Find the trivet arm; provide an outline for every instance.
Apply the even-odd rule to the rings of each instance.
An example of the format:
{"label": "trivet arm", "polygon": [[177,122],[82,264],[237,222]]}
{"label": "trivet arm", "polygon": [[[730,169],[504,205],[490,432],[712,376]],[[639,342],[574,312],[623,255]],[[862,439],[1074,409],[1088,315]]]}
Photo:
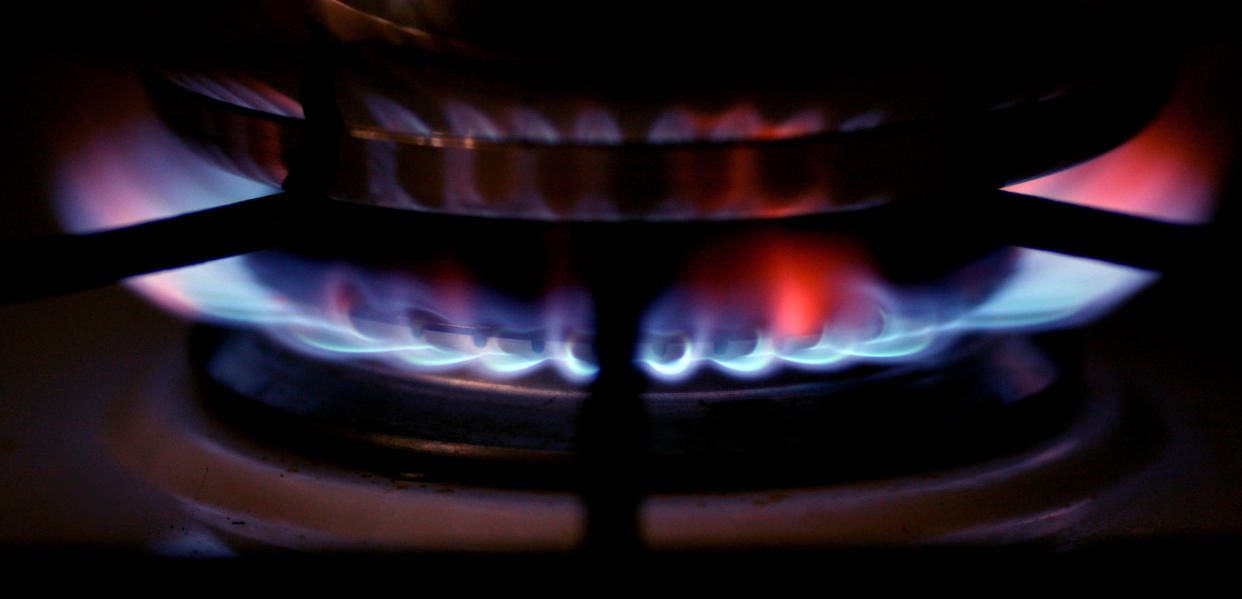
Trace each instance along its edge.
{"label": "trivet arm", "polygon": [[194,264],[268,248],[287,240],[290,232],[298,232],[307,226],[303,221],[311,211],[301,210],[292,194],[283,192],[211,209],[102,232],[58,235],[33,239],[0,241],[0,267],[6,285],[0,291],[0,302],[5,303],[55,295],[109,284],[127,277]]}

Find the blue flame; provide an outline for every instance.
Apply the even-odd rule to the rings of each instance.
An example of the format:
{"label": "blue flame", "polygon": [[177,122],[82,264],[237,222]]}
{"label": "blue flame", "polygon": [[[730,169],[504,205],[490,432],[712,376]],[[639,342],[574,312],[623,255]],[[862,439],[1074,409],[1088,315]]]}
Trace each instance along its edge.
{"label": "blue flame", "polygon": [[[1151,272],[1037,250],[1022,249],[1013,273],[1000,289],[979,304],[959,311],[945,307],[952,298],[868,284],[858,285],[859,303],[874,311],[870,318],[854,318],[826,323],[818,335],[779,339],[757,327],[746,344],[721,344],[709,330],[664,331],[646,335],[637,360],[652,377],[668,381],[686,380],[704,367],[746,378],[767,376],[782,366],[813,371],[839,370],[858,364],[904,363],[936,352],[967,334],[1001,330],[1031,332],[1075,326],[1103,314],[1158,277]],[[685,350],[672,356],[653,350],[666,338],[686,339]],[[738,345],[745,345],[745,351],[737,351]]]}
{"label": "blue flame", "polygon": [[[363,360],[410,372],[469,369],[496,378],[547,370],[558,372],[568,382],[583,384],[597,374],[591,349],[590,298],[578,289],[555,290],[537,305],[518,305],[498,295],[481,293],[470,314],[460,314],[460,307],[411,279],[395,281],[346,265],[285,265],[305,287],[293,289],[275,283],[257,268],[267,255],[228,259],[133,279],[129,284],[156,303],[187,318],[255,327],[296,350],[340,360]],[[848,309],[829,318],[817,331],[795,335],[778,333],[763,319],[734,318],[723,312],[705,319],[668,298],[658,299],[649,311],[635,359],[656,380],[681,381],[706,368],[740,377],[763,377],[782,367],[828,373],[858,364],[900,364],[918,360],[969,334],[1001,330],[1036,331],[1078,325],[1116,306],[1156,278],[1154,273],[1035,250],[1020,250],[1011,275],[992,293],[967,302],[936,289],[904,288],[865,275],[842,282],[838,290],[850,298]],[[124,225],[268,194],[274,188],[218,170],[153,122],[137,121],[102,134],[65,164],[57,197],[60,219],[70,230],[89,230]],[[1207,212],[1214,193],[1213,183],[1178,165],[1176,153],[1160,154],[1169,145],[1140,139],[1085,165],[1015,188],[1064,200],[1105,205],[1173,219],[1195,218]],[[469,107],[445,106],[462,132],[485,140],[504,135],[497,123],[506,122],[524,138],[552,142],[559,138],[550,123],[538,114],[516,111],[497,121]],[[583,113],[570,137],[616,144],[621,132],[604,113]],[[660,122],[651,135],[664,143],[700,134],[691,115],[677,113]],[[393,121],[382,124],[421,135],[430,129],[419,118],[376,100],[369,107]],[[1123,172],[1133,199],[1118,192],[1101,198],[1101,183]],[[792,120],[788,128],[812,130],[823,125],[821,116],[810,113]],[[759,126],[740,112],[720,134]],[[474,190],[464,188],[453,192],[470,202]],[[852,124],[869,126],[872,116]]]}

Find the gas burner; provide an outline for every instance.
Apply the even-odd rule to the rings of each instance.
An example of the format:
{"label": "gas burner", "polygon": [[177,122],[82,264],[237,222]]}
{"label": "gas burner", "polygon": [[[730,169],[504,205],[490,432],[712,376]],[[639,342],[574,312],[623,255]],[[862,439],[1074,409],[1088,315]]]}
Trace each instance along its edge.
{"label": "gas burner", "polygon": [[[1012,336],[969,340],[931,360],[900,368],[859,368],[832,376],[787,375],[747,384],[721,377],[646,391],[641,397],[649,416],[647,453],[655,469],[673,464],[695,471],[694,485],[746,485],[756,476],[799,475],[798,469],[812,465],[813,477],[854,476],[924,468],[951,460],[977,459],[1049,436],[1075,406],[1074,376],[1066,376],[1030,342]],[[208,383],[210,404],[227,409],[238,421],[266,423],[248,428],[270,434],[302,432],[436,456],[498,461],[510,469],[514,463],[571,463],[579,446],[580,413],[590,393],[552,377],[499,382],[476,377],[422,375],[415,377],[394,369],[314,359],[287,349],[250,331],[201,331],[196,344],[195,359]]]}
{"label": "gas burner", "polygon": [[[464,550],[505,551],[558,551],[576,548],[586,533],[587,516],[573,476],[506,463],[490,469],[422,457],[413,451],[458,453],[445,445],[414,443],[397,436],[366,435],[364,441],[400,447],[395,453],[357,446],[358,435],[326,436],[323,428],[306,429],[306,416],[274,418],[248,398],[222,397],[217,389],[197,387],[186,368],[169,363],[156,370],[150,384],[113,410],[110,443],[122,460],[153,484],[181,500],[192,515],[238,552],[280,547],[319,551]],[[1078,392],[1068,403],[1036,395],[1017,403],[1011,419],[977,418],[972,424],[1001,427],[992,434],[971,435],[970,442],[991,438],[986,452],[972,446],[954,459],[936,461],[926,450],[947,457],[930,444],[901,445],[902,460],[916,468],[875,470],[874,447],[835,447],[836,454],[780,453],[783,459],[794,458],[799,474],[770,460],[762,466],[784,472],[777,476],[754,476],[746,460],[719,463],[714,477],[700,478],[696,470],[677,469],[665,480],[652,476],[640,507],[641,539],[652,550],[865,547],[1023,542],[1053,546],[1072,541],[1079,526],[1111,511],[1107,498],[1129,494],[1160,455],[1163,433],[1143,403],[1092,385],[1086,393]],[[307,366],[300,355],[275,352],[246,353],[259,341],[250,334],[204,332],[222,360],[260,358],[256,371],[286,359],[285,372],[262,375],[282,378]],[[280,412],[306,406],[296,391],[273,382],[259,402],[280,403]],[[330,378],[332,389],[376,385],[366,376]],[[840,467],[864,462],[871,470],[848,472]],[[525,459],[531,456],[502,451],[499,457]],[[371,399],[362,393],[349,396],[360,403]],[[458,392],[446,400],[474,400]],[[323,371],[302,374],[322,380]],[[496,457],[476,450],[471,457]],[[338,422],[326,432],[341,433]]]}
{"label": "gas burner", "polygon": [[[1174,85],[1181,53],[1133,43],[1125,27],[1047,47],[1044,16],[1013,25],[990,53],[973,43],[922,50],[926,36],[901,37],[861,54],[852,39],[824,39],[818,21],[767,29],[737,16],[590,7],[570,11],[588,21],[608,14],[661,35],[620,47],[612,34],[553,25],[541,4],[486,8],[457,4],[317,0],[252,8],[269,16],[294,9],[311,23],[274,18],[273,45],[168,54],[134,81],[150,101],[128,119],[102,120],[95,138],[72,148],[56,192],[63,222],[73,229],[127,228],[0,247],[16,281],[0,299],[24,299],[161,270],[130,285],[155,303],[193,322],[190,364],[157,365],[148,388],[108,412],[111,454],[231,545],[337,550],[657,550],[1033,542],[1063,548],[1106,528],[1142,524],[1117,508],[1176,479],[1176,470],[1203,454],[1170,407],[1097,376],[1073,329],[1106,314],[1157,278],[1156,272],[1211,251],[1225,238],[1205,224],[1229,159],[1217,122],[1202,123],[1193,67]],[[1114,16],[1090,11],[1080,20],[1089,32]],[[754,32],[748,43],[717,44],[726,31]],[[514,13],[499,31],[480,14]]]}

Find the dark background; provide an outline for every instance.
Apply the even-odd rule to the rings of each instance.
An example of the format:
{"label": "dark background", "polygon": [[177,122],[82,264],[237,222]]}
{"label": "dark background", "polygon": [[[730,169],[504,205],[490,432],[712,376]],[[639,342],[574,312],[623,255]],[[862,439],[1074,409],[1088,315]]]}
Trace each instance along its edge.
{"label": "dark background", "polygon": [[[124,387],[133,374],[177,344],[185,325],[148,307],[117,286],[70,296],[0,307],[0,474],[0,546],[123,546],[147,537],[141,519],[174,508],[167,502],[108,485],[116,473],[98,456],[65,457],[62,422],[91,419],[104,409],[102,399]],[[299,27],[260,9],[239,20],[234,10],[248,3],[169,2],[116,5],[105,3],[45,5],[24,16],[9,16],[8,29],[23,33],[3,40],[4,86],[0,96],[0,240],[56,232],[48,195],[59,161],[82,135],[135,109],[137,66],[153,56],[262,39],[289,41],[299,37]],[[1213,460],[1200,471],[1187,470],[1149,500],[1165,506],[1129,523],[1142,538],[1218,541],[1242,534],[1242,380],[1238,348],[1242,340],[1242,317],[1233,283],[1238,276],[1242,168],[1235,158],[1221,195],[1213,232],[1229,241],[1217,255],[1196,256],[1119,310],[1086,330],[1090,359],[1168,403],[1185,424],[1202,432],[1201,443]],[[1218,28],[1220,19],[1184,3],[1176,15],[1166,15],[1167,31],[1146,34],[1184,37],[1197,49],[1193,68],[1204,73],[1201,91],[1206,102],[1237,112],[1219,125],[1237,132],[1242,106],[1242,47]]]}

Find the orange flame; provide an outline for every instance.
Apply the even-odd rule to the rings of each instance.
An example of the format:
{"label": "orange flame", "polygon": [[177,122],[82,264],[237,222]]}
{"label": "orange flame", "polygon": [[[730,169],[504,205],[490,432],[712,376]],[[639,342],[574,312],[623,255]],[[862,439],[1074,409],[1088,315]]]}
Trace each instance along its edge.
{"label": "orange flame", "polygon": [[867,271],[867,262],[858,246],[846,240],[791,236],[766,235],[731,242],[727,247],[714,247],[690,260],[686,279],[696,297],[694,304],[760,325],[778,337],[817,334],[825,323],[832,321],[849,300],[850,292]]}

